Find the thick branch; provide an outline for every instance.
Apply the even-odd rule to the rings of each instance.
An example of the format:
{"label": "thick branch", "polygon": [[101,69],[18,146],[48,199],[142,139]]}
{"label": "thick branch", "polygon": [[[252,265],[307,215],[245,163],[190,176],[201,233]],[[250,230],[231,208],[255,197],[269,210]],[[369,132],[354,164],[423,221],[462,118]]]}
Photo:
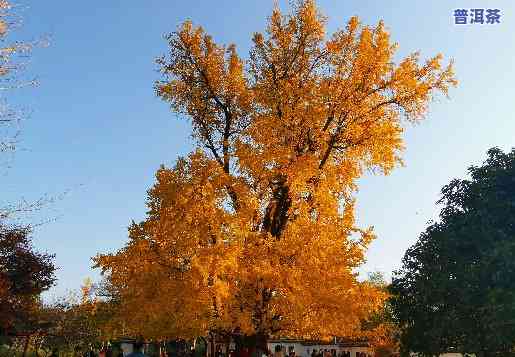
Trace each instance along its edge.
{"label": "thick branch", "polygon": [[289,190],[284,177],[279,176],[274,178],[270,184],[272,189],[272,198],[267,206],[263,220],[262,231],[270,233],[274,237],[279,238],[286,224],[288,217],[288,211],[291,204],[291,201],[289,197]]}
{"label": "thick branch", "polygon": [[[233,132],[231,129],[232,123],[232,114],[228,105],[223,102],[216,94],[210,84],[209,79],[205,70],[201,68],[197,62],[193,57],[191,51],[186,47],[187,57],[190,63],[193,65],[200,75],[207,91],[218,107],[224,114],[224,126],[222,138],[222,158],[216,149],[208,130],[207,125],[201,121],[201,124],[205,131],[204,135],[208,143],[207,148],[211,150],[216,160],[222,167],[226,174],[230,174],[230,137]],[[231,186],[226,185],[226,188],[231,199],[234,209],[237,210],[240,206],[238,200],[237,194]]]}

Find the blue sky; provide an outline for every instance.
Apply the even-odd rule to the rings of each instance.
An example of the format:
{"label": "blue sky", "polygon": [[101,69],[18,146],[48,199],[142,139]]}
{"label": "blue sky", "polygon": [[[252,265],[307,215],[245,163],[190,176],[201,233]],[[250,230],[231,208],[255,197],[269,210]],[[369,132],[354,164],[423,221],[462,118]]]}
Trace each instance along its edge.
{"label": "blue sky", "polygon": [[[185,18],[202,25],[219,42],[236,44],[242,57],[247,55],[252,32],[263,30],[274,1],[208,1],[120,0],[79,2],[62,0],[38,1],[18,0],[25,25],[14,34],[17,39],[32,39],[41,35],[51,35],[50,47],[35,50],[26,74],[39,78],[40,86],[9,93],[7,99],[10,103],[30,108],[32,115],[23,123],[22,148],[12,159],[11,166],[1,177],[3,200],[15,202],[21,198],[35,200],[46,194],[55,196],[69,190],[64,198],[47,207],[33,219],[58,218],[37,228],[34,234],[35,246],[56,254],[59,282],[48,295],[62,295],[69,289],[77,289],[85,277],[98,277],[98,272],[92,271],[90,258],[100,252],[112,251],[122,246],[127,239],[126,228],[131,219],[139,220],[144,217],[146,190],[152,185],[154,172],[161,164],[172,165],[178,155],[187,153],[192,148],[187,121],[179,120],[153,93],[153,82],[159,78],[153,59],[167,51],[163,35],[174,30]],[[442,52],[447,60],[454,57],[459,86],[450,92],[451,100],[441,98],[432,104],[424,122],[406,129],[405,167],[397,169],[389,177],[369,175],[360,180],[357,215],[360,225],[375,227],[378,238],[371,246],[364,272],[379,270],[389,274],[398,267],[405,249],[413,244],[429,219],[436,217],[439,189],[453,177],[464,177],[467,166],[482,162],[489,147],[498,146],[506,150],[515,145],[515,119],[513,114],[515,74],[515,34],[514,4],[510,1],[435,1],[431,2],[364,0],[319,0],[320,9],[329,17],[329,32],[344,25],[350,16],[357,15],[366,23],[374,24],[382,18],[391,32],[393,40],[399,43],[399,57],[419,49],[423,58]],[[501,23],[494,25],[453,25],[452,11],[457,8],[501,8]],[[282,8],[287,9],[287,1],[279,1]]]}

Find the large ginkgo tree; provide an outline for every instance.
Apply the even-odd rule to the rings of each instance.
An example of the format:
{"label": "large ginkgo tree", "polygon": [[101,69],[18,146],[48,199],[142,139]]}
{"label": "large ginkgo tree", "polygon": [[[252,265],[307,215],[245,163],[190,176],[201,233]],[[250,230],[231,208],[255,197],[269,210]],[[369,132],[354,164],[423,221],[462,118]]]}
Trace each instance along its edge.
{"label": "large ginkgo tree", "polygon": [[382,306],[386,294],[372,284],[358,281],[356,270],[363,262],[366,248],[374,237],[372,230],[356,227],[354,213],[356,181],[368,168],[386,174],[401,162],[403,122],[417,122],[426,111],[428,102],[438,93],[447,94],[448,88],[456,84],[451,65],[442,66],[440,54],[420,63],[417,52],[395,63],[393,58],[396,48],[381,21],[376,27],[363,26],[355,16],[351,18],[345,28],[329,35],[325,31],[325,19],[311,0],[297,2],[288,16],[274,9],[265,32],[254,34],[250,56],[244,60],[237,53],[235,45],[219,45],[201,28],[186,22],[168,37],[169,53],[158,60],[163,78],[155,84],[156,94],[170,104],[173,112],[190,121],[197,148],[170,168],[161,167],[156,174],[156,183],[148,192],[148,215],[144,221],[130,225],[128,244],[116,253],[97,256],[96,261],[119,291],[121,315],[132,333],[154,338],[193,337],[213,332],[235,336],[248,336],[259,346],[271,336],[322,338],[331,336],[368,337],[377,331],[364,331],[361,323]]}

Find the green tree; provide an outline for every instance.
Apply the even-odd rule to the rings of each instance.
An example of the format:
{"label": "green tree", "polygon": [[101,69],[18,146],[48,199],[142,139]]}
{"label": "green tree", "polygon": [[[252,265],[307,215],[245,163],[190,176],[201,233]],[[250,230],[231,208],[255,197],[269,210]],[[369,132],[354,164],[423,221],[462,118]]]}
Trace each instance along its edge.
{"label": "green tree", "polygon": [[391,289],[394,296],[391,302],[397,321],[402,329],[401,344],[405,351],[410,350],[432,355],[452,349],[481,356],[501,355],[505,356],[515,347],[515,149],[506,154],[496,147],[488,150],[488,157],[482,166],[473,166],[469,168],[470,179],[454,180],[442,188],[442,198],[437,202],[443,205],[438,222],[431,222],[414,246],[408,249],[403,259],[403,267],[394,274]]}
{"label": "green tree", "polygon": [[[370,316],[367,320],[362,322],[362,328],[366,330],[376,331],[372,339],[368,340],[374,347],[374,354],[378,357],[387,357],[396,355],[398,348],[397,337],[399,332],[393,316],[393,313],[390,299],[386,299],[381,309],[380,309]],[[390,285],[382,272],[376,271],[368,274],[368,281],[375,286],[383,291],[388,292],[390,288]]]}

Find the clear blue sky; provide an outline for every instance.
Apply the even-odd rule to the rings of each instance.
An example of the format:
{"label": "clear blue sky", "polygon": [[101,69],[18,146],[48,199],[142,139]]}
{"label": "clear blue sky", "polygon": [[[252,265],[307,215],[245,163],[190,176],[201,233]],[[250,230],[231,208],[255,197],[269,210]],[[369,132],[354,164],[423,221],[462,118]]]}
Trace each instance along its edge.
{"label": "clear blue sky", "polygon": [[[131,219],[138,220],[144,218],[146,190],[152,185],[154,172],[161,164],[172,165],[177,156],[188,152],[192,147],[187,123],[177,119],[153,93],[153,81],[159,78],[153,59],[167,51],[163,35],[174,30],[181,21],[188,19],[200,24],[220,42],[235,42],[244,57],[248,53],[251,33],[262,30],[274,1],[166,1],[162,0],[56,1],[20,1],[25,24],[15,35],[22,40],[46,34],[52,35],[49,47],[35,51],[27,72],[39,78],[40,87],[20,90],[7,99],[33,110],[30,119],[23,123],[22,150],[17,153],[7,174],[1,177],[3,200],[14,202],[20,199],[34,200],[45,194],[57,195],[71,188],[65,198],[48,207],[35,219],[58,217],[56,221],[37,228],[34,234],[35,246],[56,254],[59,282],[49,295],[61,295],[68,289],[77,289],[85,277],[98,277],[98,272],[92,271],[90,257],[100,252],[112,251],[122,246],[127,239],[126,228]],[[447,58],[454,58],[460,86],[450,92],[451,100],[442,99],[432,104],[425,121],[406,131],[405,167],[397,169],[390,177],[368,175],[361,180],[357,212],[360,225],[374,225],[378,238],[371,247],[364,271],[380,270],[388,274],[399,265],[406,248],[413,244],[429,219],[435,217],[440,188],[452,178],[465,176],[468,165],[483,161],[488,147],[498,146],[506,150],[515,145],[515,118],[513,112],[515,100],[515,27],[513,1],[438,1],[426,2],[404,1],[323,0],[318,3],[329,19],[329,30],[344,26],[350,16],[357,15],[369,25],[383,19],[400,47],[399,56],[419,49],[424,57],[442,51]],[[452,14],[455,8],[492,8],[501,8],[501,24],[454,26]],[[280,1],[281,8],[287,8],[287,1]]]}

